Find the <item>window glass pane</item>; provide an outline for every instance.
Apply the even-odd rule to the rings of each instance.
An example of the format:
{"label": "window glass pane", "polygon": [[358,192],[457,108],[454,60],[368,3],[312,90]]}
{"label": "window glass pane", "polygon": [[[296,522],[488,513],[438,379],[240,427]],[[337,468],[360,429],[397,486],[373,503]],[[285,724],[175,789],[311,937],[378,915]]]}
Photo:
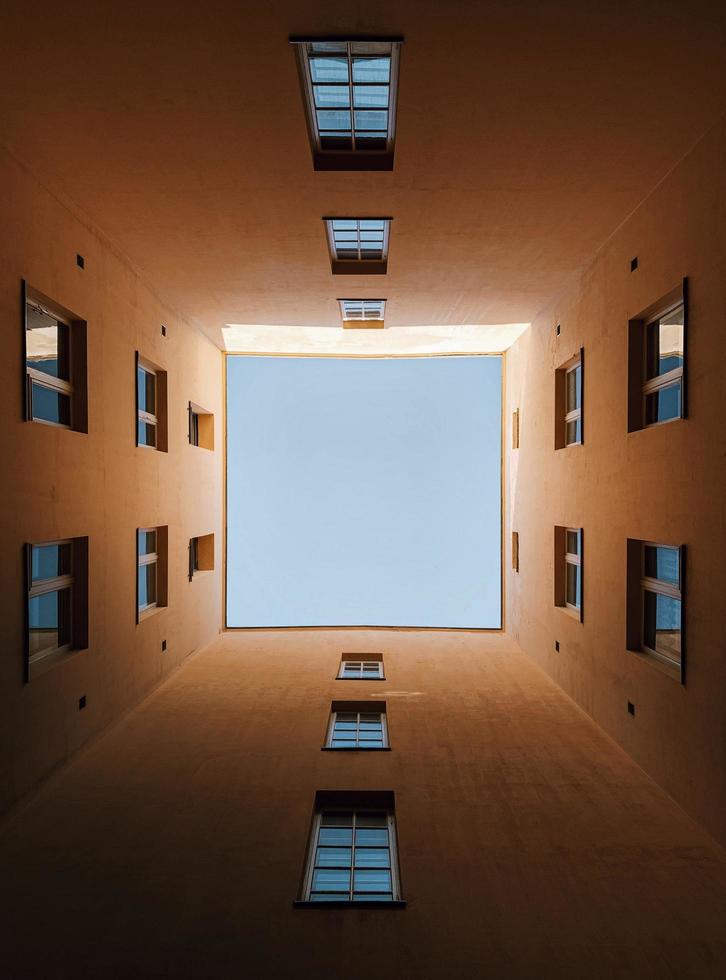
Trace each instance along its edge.
{"label": "window glass pane", "polygon": [[31,556],[31,579],[33,583],[43,580],[55,578],[64,575],[70,574],[71,544],[33,545]]}
{"label": "window glass pane", "polygon": [[644,572],[646,576],[660,580],[678,586],[680,581],[679,568],[679,551],[675,548],[645,545],[644,550]]}
{"label": "window glass pane", "polygon": [[567,603],[580,608],[580,566],[569,563],[566,564],[567,579],[566,588],[566,597]]}
{"label": "window glass pane", "polygon": [[361,230],[359,237],[360,242],[369,242],[378,243],[382,245],[384,234],[382,231],[371,231]]}
{"label": "window glass pane", "polygon": [[391,874],[389,870],[383,869],[377,869],[375,870],[356,870],[354,873],[354,890],[357,892],[384,892],[391,891],[392,887]]}
{"label": "window glass pane", "polygon": [[579,535],[577,531],[566,530],[566,551],[571,554],[575,555],[579,555]]}
{"label": "window glass pane", "polygon": [[358,748],[357,742],[353,739],[346,739],[335,736],[331,743],[331,747],[337,749],[354,749]]}
{"label": "window glass pane", "polygon": [[373,828],[368,829],[360,828],[356,828],[355,839],[356,846],[370,846],[379,847],[388,845],[388,830],[383,828],[379,829]]}
{"label": "window glass pane", "polygon": [[317,41],[309,43],[308,50],[312,52],[338,52],[347,53],[347,44],[345,41],[341,42],[321,41]]}
{"label": "window glass pane", "polygon": [[31,661],[39,659],[61,646],[70,642],[70,590],[68,588],[29,598],[28,604],[29,640],[29,655]]}
{"label": "window glass pane", "polygon": [[310,896],[310,900],[316,902],[324,902],[349,901],[349,892],[339,893],[330,893],[320,892],[316,893],[312,892]]}
{"label": "window glass pane", "polygon": [[138,566],[138,603],[140,609],[156,603],[156,562]]}
{"label": "window glass pane", "polygon": [[356,901],[392,901],[392,893],[364,893],[354,893],[353,900]]}
{"label": "window glass pane", "polygon": [[566,372],[566,399],[567,403],[566,408],[567,413],[571,412],[581,407],[581,366],[579,365]]}
{"label": "window glass pane", "polygon": [[684,352],[684,306],[680,306],[653,323],[648,324],[646,340],[647,377],[652,378],[683,366]]}
{"label": "window glass pane", "polygon": [[138,402],[138,410],[152,415],[156,414],[155,392],[156,378],[154,374],[139,366],[137,374]]}
{"label": "window glass pane", "polygon": [[348,890],[350,886],[350,871],[342,869],[323,869],[314,869],[313,875],[312,890],[315,891],[339,892]]}
{"label": "window glass pane", "polygon": [[322,109],[335,108],[347,108],[350,104],[350,89],[346,86],[326,85],[328,86],[314,86],[314,92],[316,108]]}
{"label": "window glass pane", "polygon": [[334,230],[357,230],[357,222],[353,219],[332,219],[332,226]]}
{"label": "window glass pane", "polygon": [[315,864],[319,867],[350,867],[352,860],[352,848],[317,847],[316,858]]}
{"label": "window glass pane", "polygon": [[681,417],[681,384],[680,380],[646,396],[645,415],[646,425]]}
{"label": "window glass pane", "polygon": [[380,108],[387,109],[389,97],[389,88],[386,86],[354,86],[354,105],[358,108]]}
{"label": "window glass pane", "polygon": [[382,249],[378,249],[362,248],[360,253],[361,259],[366,260],[375,260],[382,259]]}
{"label": "window glass pane", "polygon": [[69,395],[61,393],[32,381],[32,418],[63,425],[71,425],[70,409],[71,405]]}
{"label": "window glass pane", "polygon": [[380,83],[388,83],[390,79],[390,57],[363,57],[353,56],[353,82]]}
{"label": "window glass pane", "polygon": [[361,219],[359,223],[361,230],[374,230],[383,231],[385,227],[385,219]]}
{"label": "window glass pane", "polygon": [[580,417],[576,419],[566,423],[566,445],[577,444],[581,442],[581,422]]}
{"label": "window glass pane", "polygon": [[28,367],[65,380],[70,380],[69,335],[69,327],[49,314],[27,304],[26,309],[27,320],[26,339],[26,363]]}
{"label": "window glass pane", "polygon": [[138,421],[138,441],[139,445],[154,447],[156,446],[156,428],[155,424]]}
{"label": "window glass pane", "polygon": [[347,83],[349,80],[348,57],[332,55],[334,56],[313,56],[309,58],[312,81],[316,83]]}
{"label": "window glass pane", "polygon": [[322,814],[321,821],[321,826],[348,827],[352,827],[353,821],[353,816],[352,812],[346,811],[327,811]]}
{"label": "window glass pane", "polygon": [[353,832],[351,828],[321,827],[319,834],[319,844],[329,846],[349,846],[352,844]]}
{"label": "window glass pane", "polygon": [[381,131],[386,132],[388,127],[388,112],[377,110],[365,110],[357,109],[354,113],[356,129],[371,131]]}
{"label": "window glass pane", "polygon": [[320,130],[349,133],[351,129],[351,115],[349,111],[345,110],[338,110],[324,109],[322,110],[317,110],[317,118],[318,126]]}
{"label": "window glass pane", "polygon": [[364,827],[387,828],[388,824],[386,812],[364,812],[356,814],[356,823],[357,827]]}
{"label": "window glass pane", "polygon": [[157,534],[156,530],[144,530],[139,532],[139,555],[155,554],[157,550]]}
{"label": "window glass pane", "polygon": [[358,848],[355,853],[355,864],[356,868],[390,868],[390,852],[388,848]]}
{"label": "window glass pane", "polygon": [[676,664],[680,663],[681,651],[681,601],[667,596],[645,590],[644,595],[644,645]]}

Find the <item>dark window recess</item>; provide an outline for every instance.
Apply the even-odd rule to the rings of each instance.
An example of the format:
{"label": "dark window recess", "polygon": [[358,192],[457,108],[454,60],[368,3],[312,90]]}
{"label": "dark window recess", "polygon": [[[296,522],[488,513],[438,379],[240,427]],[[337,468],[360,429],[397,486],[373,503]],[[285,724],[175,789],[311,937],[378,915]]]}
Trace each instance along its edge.
{"label": "dark window recess", "polygon": [[560,646],[559,641],[555,641],[555,649],[558,653],[560,649]]}
{"label": "dark window recess", "polygon": [[165,652],[167,648],[167,641],[165,640],[163,640],[161,644],[161,648],[162,652]]}
{"label": "dark window recess", "polygon": [[87,698],[85,694],[79,698],[78,706],[79,710],[83,710],[86,706],[87,702]]}
{"label": "dark window recess", "polygon": [[627,704],[627,708],[628,712],[631,716],[635,716],[635,704],[628,700]]}
{"label": "dark window recess", "polygon": [[77,254],[76,257],[77,266],[82,269],[84,269],[85,265],[85,261],[83,256],[81,254]]}
{"label": "dark window recess", "polygon": [[633,258],[632,257],[630,264],[630,271],[632,272],[638,269],[638,260],[637,256]]}
{"label": "dark window recess", "polygon": [[561,325],[558,323],[555,328],[556,336],[560,336],[561,332]]}
{"label": "dark window recess", "polygon": [[167,334],[167,329],[165,325],[161,325],[161,333],[164,338]]}

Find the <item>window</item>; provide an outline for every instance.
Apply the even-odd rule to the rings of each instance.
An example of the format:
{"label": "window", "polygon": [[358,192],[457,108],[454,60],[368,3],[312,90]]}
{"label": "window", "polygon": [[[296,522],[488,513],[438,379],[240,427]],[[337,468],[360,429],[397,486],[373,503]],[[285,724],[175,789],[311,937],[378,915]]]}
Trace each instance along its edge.
{"label": "window", "polygon": [[316,805],[302,892],[302,902],[307,903],[401,903],[401,895],[396,846],[396,832],[392,793],[343,793],[325,792],[316,794]]}
{"label": "window", "polygon": [[166,413],[166,373],[150,363],[140,358],[137,351],[136,358],[136,446],[152,448],[167,452]]}
{"label": "window", "polygon": [[331,714],[327,734],[325,747],[330,749],[363,750],[388,749],[388,739],[385,702],[352,702],[334,701],[331,706]]}
{"label": "window", "polygon": [[388,244],[391,218],[325,218],[332,269],[333,274],[386,274],[387,268]]}
{"label": "window", "polygon": [[385,299],[374,300],[362,299],[340,299],[339,301],[344,327],[349,328],[363,327],[374,328],[384,328]]}
{"label": "window", "polygon": [[24,328],[26,385],[25,392],[25,419],[87,432],[86,365],[86,323],[55,306],[45,299],[33,293],[24,284]]}
{"label": "window", "polygon": [[583,622],[583,582],[582,578],[583,564],[583,529],[555,526],[555,605],[568,609]]}
{"label": "window", "polygon": [[214,450],[214,415],[189,401],[188,409],[189,441],[191,445],[210,450]]}
{"label": "window", "polygon": [[385,680],[382,654],[361,654],[359,659],[348,659],[353,655],[345,655],[341,662],[337,679],[362,680]]}
{"label": "window", "polygon": [[511,548],[512,568],[515,572],[519,572],[519,533],[513,530],[511,538]]}
{"label": "window", "polygon": [[520,449],[520,413],[518,408],[512,414],[512,449]]}
{"label": "window", "polygon": [[156,608],[167,604],[166,592],[167,588],[166,562],[167,548],[167,527],[152,527],[137,529],[137,622]]}
{"label": "window", "polygon": [[669,669],[683,682],[684,678],[683,643],[683,583],[685,560],[685,547],[628,540],[628,648],[647,654]]}
{"label": "window", "polygon": [[196,573],[213,570],[214,568],[214,533],[202,536],[194,537],[190,539],[189,550],[189,580],[191,581]]}
{"label": "window", "polygon": [[687,281],[683,280],[682,286],[629,323],[629,390],[628,427],[631,431],[685,417],[685,392],[687,297]]}
{"label": "window", "polygon": [[315,170],[393,170],[398,72],[401,38],[371,40],[308,38],[292,37],[291,41],[296,47],[314,166]]}
{"label": "window", "polygon": [[88,574],[87,570],[88,538],[76,538],[52,542],[26,545],[27,621],[25,672],[26,681],[39,668],[55,662],[59,656],[75,648],[86,648],[88,641],[88,613],[87,602]]}
{"label": "window", "polygon": [[568,446],[581,444],[583,440],[583,387],[584,353],[582,347],[579,353],[555,372],[555,448],[560,449]]}

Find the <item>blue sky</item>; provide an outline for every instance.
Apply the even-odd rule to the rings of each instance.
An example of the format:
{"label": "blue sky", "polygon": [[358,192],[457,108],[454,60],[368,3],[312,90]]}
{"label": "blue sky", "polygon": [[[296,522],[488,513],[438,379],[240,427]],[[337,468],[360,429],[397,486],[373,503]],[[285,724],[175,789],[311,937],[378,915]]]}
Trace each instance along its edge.
{"label": "blue sky", "polygon": [[228,485],[227,620],[229,626],[376,625],[388,626],[500,627],[500,584],[501,358],[468,357],[373,359],[227,357],[228,404]]}

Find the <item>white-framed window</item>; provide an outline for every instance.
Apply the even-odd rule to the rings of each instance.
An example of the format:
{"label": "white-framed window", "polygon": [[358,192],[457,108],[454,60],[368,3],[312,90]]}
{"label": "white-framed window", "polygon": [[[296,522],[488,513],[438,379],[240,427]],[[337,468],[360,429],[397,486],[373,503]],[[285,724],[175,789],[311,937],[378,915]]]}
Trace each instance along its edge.
{"label": "white-framed window", "polygon": [[576,445],[582,443],[582,364],[579,357],[574,363],[565,370],[565,445]]}
{"label": "white-framed window", "polygon": [[645,322],[643,347],[644,357],[642,392],[643,425],[647,426],[681,418],[683,414],[683,400],[682,393],[685,352],[685,304],[681,300],[676,305]]}
{"label": "white-framed window", "polygon": [[349,808],[326,807],[317,810],[314,817],[302,897],[307,902],[363,903],[367,902],[386,903],[401,900],[401,896],[396,847],[395,817],[392,810],[376,809],[363,807]]}
{"label": "white-framed window", "polygon": [[155,369],[139,358],[137,364],[136,390],[137,394],[137,445],[153,448],[157,448],[158,444],[157,386],[157,374]]}
{"label": "white-framed window", "polygon": [[25,305],[26,385],[27,417],[32,420],[67,428],[73,428],[73,398],[74,392],[71,365],[72,322],[29,296]]}
{"label": "white-framed window", "polygon": [[195,446],[214,451],[214,415],[190,401],[188,407],[189,444]]}
{"label": "white-framed window", "polygon": [[648,542],[641,542],[641,574],[640,585],[641,597],[642,649],[667,665],[680,670],[682,665],[682,548]]}
{"label": "white-framed window", "polygon": [[382,324],[385,317],[385,299],[339,299],[342,321],[346,324],[355,325],[359,323]]}
{"label": "white-framed window", "polygon": [[364,706],[371,709],[378,706],[378,710],[360,710],[358,705],[334,702],[327,731],[326,748],[337,749],[370,750],[389,748],[385,705],[381,707],[373,704]]}
{"label": "white-framed window", "polygon": [[346,655],[341,661],[337,679],[352,680],[385,680],[383,658],[369,656],[367,660],[364,655],[362,659],[354,659]]}
{"label": "white-framed window", "polygon": [[392,169],[395,139],[398,69],[401,38],[372,40],[309,38],[292,37],[296,49],[315,169]]}
{"label": "white-framed window", "polygon": [[386,217],[335,217],[324,218],[333,274],[359,273],[382,274],[386,273],[391,219]]}
{"label": "white-framed window", "polygon": [[565,568],[565,606],[580,614],[582,603],[582,529],[566,528],[565,533],[565,552],[564,556]]}
{"label": "white-framed window", "polygon": [[28,663],[31,668],[51,655],[69,650],[72,644],[73,626],[73,591],[74,585],[72,551],[73,539],[29,545],[28,634]]}
{"label": "white-framed window", "polygon": [[145,612],[156,607],[158,603],[159,591],[158,571],[159,557],[158,546],[159,534],[157,528],[140,528],[137,532],[137,610],[139,617]]}

